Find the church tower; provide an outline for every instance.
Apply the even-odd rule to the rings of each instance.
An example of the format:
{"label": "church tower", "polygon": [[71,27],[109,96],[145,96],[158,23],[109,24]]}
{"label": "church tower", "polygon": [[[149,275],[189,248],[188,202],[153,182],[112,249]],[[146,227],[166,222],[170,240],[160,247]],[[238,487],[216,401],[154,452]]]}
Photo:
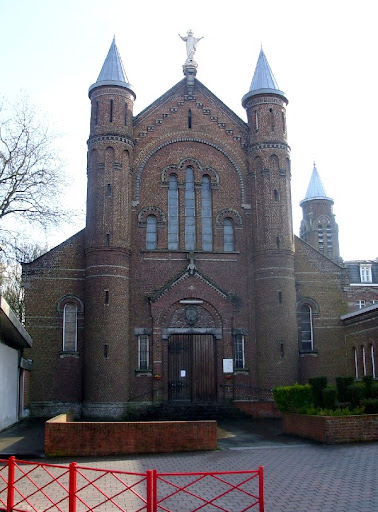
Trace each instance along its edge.
{"label": "church tower", "polygon": [[270,388],[282,384],[292,384],[297,380],[298,354],[296,316],[296,302],[294,272],[294,245],[292,223],[289,146],[287,142],[286,111],[287,99],[284,93],[279,89],[262,48],[249,91],[242,99],[242,103],[247,112],[249,128],[249,154],[250,182],[252,202],[252,240],[251,255],[254,275],[255,309],[258,379],[258,385],[263,388]]}
{"label": "church tower", "polygon": [[87,216],[85,250],[86,273],[85,278],[85,309],[84,400],[83,416],[119,416],[124,412],[128,391],[127,366],[128,362],[129,303],[130,216],[131,170],[133,154],[133,106],[136,95],[129,84],[114,38],[97,81],[88,89],[91,106],[90,134],[88,141],[88,155]]}
{"label": "church tower", "polygon": [[329,198],[326,193],[318,172],[314,162],[312,174],[305,198],[300,202],[303,212],[303,217],[300,228],[300,237],[315,248],[320,252],[337,263],[341,261],[339,250],[338,228],[333,211],[334,200]]}

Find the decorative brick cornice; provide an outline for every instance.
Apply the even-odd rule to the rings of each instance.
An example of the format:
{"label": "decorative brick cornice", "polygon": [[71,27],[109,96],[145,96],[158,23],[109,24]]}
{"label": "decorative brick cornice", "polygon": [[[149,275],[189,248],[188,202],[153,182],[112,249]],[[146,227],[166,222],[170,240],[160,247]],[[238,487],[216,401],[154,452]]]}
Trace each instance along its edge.
{"label": "decorative brick cornice", "polygon": [[284,143],[278,142],[270,142],[268,143],[258,143],[251,145],[249,149],[249,153],[253,153],[260,150],[271,149],[280,149],[285,151],[290,154],[291,149],[289,145]]}
{"label": "decorative brick cornice", "polygon": [[109,134],[105,135],[98,135],[89,137],[88,141],[87,142],[88,147],[96,143],[104,141],[120,142],[125,144],[134,148],[135,144],[133,140],[129,138],[122,135],[116,134]]}

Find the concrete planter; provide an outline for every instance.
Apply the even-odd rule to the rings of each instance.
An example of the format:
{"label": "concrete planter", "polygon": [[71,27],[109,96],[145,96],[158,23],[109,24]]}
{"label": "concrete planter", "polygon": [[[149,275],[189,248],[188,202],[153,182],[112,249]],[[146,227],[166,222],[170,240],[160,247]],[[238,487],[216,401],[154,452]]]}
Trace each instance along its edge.
{"label": "concrete planter", "polygon": [[378,441],[378,414],[370,415],[340,416],[316,416],[297,414],[283,413],[283,429],[284,433],[294,435],[328,444],[368,441]]}

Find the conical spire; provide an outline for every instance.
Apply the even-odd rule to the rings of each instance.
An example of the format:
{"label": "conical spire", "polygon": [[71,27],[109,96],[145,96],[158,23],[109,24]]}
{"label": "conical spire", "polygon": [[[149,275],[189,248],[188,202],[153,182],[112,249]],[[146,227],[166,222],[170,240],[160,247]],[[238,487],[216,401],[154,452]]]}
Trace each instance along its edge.
{"label": "conical spire", "polygon": [[300,205],[306,201],[316,199],[323,199],[328,200],[333,202],[333,200],[327,196],[326,192],[314,162],[314,165],[312,173],[305,197],[301,202]]}
{"label": "conical spire", "polygon": [[276,80],[270,67],[262,47],[261,47],[259,56],[249,91],[243,98],[242,101],[243,106],[245,106],[247,100],[252,96],[259,94],[265,94],[269,93],[278,94],[282,96],[286,99],[285,93],[280,90]]}
{"label": "conical spire", "polygon": [[255,91],[261,89],[272,89],[279,90],[279,88],[271,69],[264,53],[262,46],[251,84],[249,91]]}
{"label": "conical spire", "polygon": [[105,85],[109,86],[113,85],[123,87],[132,90],[132,86],[128,83],[128,79],[122,63],[122,62],[114,37],[107,55],[97,80],[95,84],[91,85],[88,92],[91,92],[94,88],[99,87]]}

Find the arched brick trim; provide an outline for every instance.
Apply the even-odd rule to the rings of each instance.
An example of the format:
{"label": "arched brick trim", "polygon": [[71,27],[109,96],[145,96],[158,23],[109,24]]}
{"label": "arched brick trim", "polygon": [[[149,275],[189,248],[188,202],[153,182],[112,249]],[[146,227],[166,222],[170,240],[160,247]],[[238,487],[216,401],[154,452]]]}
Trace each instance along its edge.
{"label": "arched brick trim", "polygon": [[[185,306],[179,302],[181,300],[177,300],[169,306],[160,320],[160,327],[163,329],[169,329],[170,327],[168,321],[172,316],[175,311],[180,308],[184,308]],[[206,310],[210,314],[214,321],[217,329],[222,329],[222,319],[220,314],[214,306],[207,301],[203,301],[199,306]],[[184,297],[182,298],[188,299],[188,297]]]}
{"label": "arched brick trim", "polygon": [[81,299],[73,295],[64,295],[64,296],[60,298],[57,304],[57,311],[63,315],[64,307],[67,303],[72,303],[76,305],[78,314],[83,313],[84,311],[84,305]]}
{"label": "arched brick trim", "polygon": [[162,185],[168,187],[169,177],[173,172],[178,178],[178,182],[180,183],[185,181],[185,174],[179,171],[184,171],[188,167],[192,167],[194,171],[195,181],[196,183],[202,182],[202,178],[206,175],[210,176],[211,187],[214,188],[219,185],[219,176],[218,172],[211,167],[207,166],[203,167],[198,160],[190,158],[186,158],[182,160],[176,165],[172,164],[167,166],[163,169],[161,177]]}
{"label": "arched brick trim", "polygon": [[296,308],[298,313],[299,313],[300,309],[303,305],[308,305],[311,307],[313,316],[314,315],[318,315],[320,313],[320,309],[318,303],[313,299],[309,297],[304,297],[300,299],[297,302]]}
{"label": "arched brick trim", "polygon": [[139,166],[136,173],[136,180],[135,199],[137,203],[139,203],[139,199],[142,173],[150,158],[161,149],[171,144],[182,142],[196,142],[204,144],[214,148],[225,156],[234,168],[239,178],[241,191],[241,204],[246,203],[245,194],[245,187],[243,179],[241,170],[233,159],[223,148],[218,145],[203,139],[187,137],[178,137],[178,138],[170,140],[160,144],[151,151],[143,160]]}
{"label": "arched brick trim", "polygon": [[138,215],[138,226],[146,226],[147,218],[150,215],[155,215],[157,219],[158,224],[165,224],[166,222],[166,216],[164,212],[158,207],[152,206],[147,206],[140,211]]}
{"label": "arched brick trim", "polygon": [[236,211],[231,209],[225,209],[220,212],[219,212],[216,217],[216,225],[219,227],[223,226],[224,219],[228,217],[232,218],[233,219],[235,228],[241,228],[243,224],[241,215]]}

